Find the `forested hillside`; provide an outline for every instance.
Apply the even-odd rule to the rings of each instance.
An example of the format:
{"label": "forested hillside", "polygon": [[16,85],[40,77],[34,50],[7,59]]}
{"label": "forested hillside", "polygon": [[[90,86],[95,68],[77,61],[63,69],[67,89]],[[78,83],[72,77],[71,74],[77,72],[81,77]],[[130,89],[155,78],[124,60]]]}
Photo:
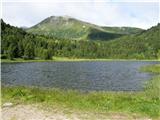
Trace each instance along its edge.
{"label": "forested hillside", "polygon": [[104,58],[109,59],[107,58],[118,59],[156,59],[160,58],[160,24],[138,34],[133,35],[129,35],[115,39],[116,40],[106,41],[88,41],[78,40],[62,39],[60,40],[55,38],[31,34],[26,32],[22,29],[15,27],[9,25],[1,21],[2,32],[1,33],[2,37],[1,42],[2,46],[1,47],[1,58],[5,58],[12,59],[16,58],[33,59],[50,59],[55,56],[71,57],[78,58]]}
{"label": "forested hillside", "polygon": [[123,28],[113,27],[115,28],[109,27],[103,27],[96,25],[92,24],[82,21],[66,16],[52,16],[47,18],[38,24],[32,27],[27,29],[27,32],[41,35],[50,36],[63,39],[78,40],[105,40],[105,41],[120,37],[126,34],[129,34],[138,33],[142,31],[142,29],[134,28]]}
{"label": "forested hillside", "polygon": [[108,57],[113,58],[130,58],[135,59],[133,58],[140,59],[152,59],[160,57],[160,24],[158,24],[158,25],[151,28],[138,34],[134,35],[130,35],[119,38],[112,41],[107,42],[106,46],[107,46],[105,50],[103,51],[109,51],[111,52],[106,52],[108,56]]}

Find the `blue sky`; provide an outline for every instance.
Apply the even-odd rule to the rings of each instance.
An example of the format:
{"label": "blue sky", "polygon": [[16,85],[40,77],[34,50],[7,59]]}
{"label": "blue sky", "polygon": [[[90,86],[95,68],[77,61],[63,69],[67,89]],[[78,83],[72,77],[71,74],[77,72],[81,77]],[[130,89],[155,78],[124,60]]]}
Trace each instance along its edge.
{"label": "blue sky", "polygon": [[160,20],[160,16],[159,5],[158,0],[133,0],[120,0],[107,0],[73,0],[60,0],[62,1],[54,0],[7,0],[3,0],[2,5],[2,17],[4,21],[12,25],[17,26],[25,26],[29,27],[34,25],[41,21],[42,20],[50,16],[63,16],[65,15],[73,17],[78,19],[96,24],[103,26],[127,26],[138,27],[146,29],[157,24]]}

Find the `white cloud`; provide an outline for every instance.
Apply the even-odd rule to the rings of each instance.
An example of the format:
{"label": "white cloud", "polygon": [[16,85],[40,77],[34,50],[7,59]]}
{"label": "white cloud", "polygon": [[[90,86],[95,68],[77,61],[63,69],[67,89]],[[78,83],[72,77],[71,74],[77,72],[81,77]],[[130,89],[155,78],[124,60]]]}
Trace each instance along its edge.
{"label": "white cloud", "polygon": [[[131,3],[127,2],[108,2],[111,1],[117,1],[115,0],[100,0],[101,2],[97,2],[98,0],[90,0],[90,2],[79,2],[81,3],[73,2],[58,2],[54,3],[48,2],[44,2],[42,3],[43,0],[39,0],[42,2],[30,2],[26,3],[22,2],[11,2],[3,3],[3,17],[4,21],[16,26],[31,26],[50,16],[55,15],[59,16],[64,15],[68,15],[75,18],[94,23],[95,24],[109,26],[132,26],[137,27],[148,28],[158,23],[159,15],[158,6],[159,8],[158,3],[153,3],[142,2],[144,3],[135,2]],[[10,0],[5,0],[8,1]]]}

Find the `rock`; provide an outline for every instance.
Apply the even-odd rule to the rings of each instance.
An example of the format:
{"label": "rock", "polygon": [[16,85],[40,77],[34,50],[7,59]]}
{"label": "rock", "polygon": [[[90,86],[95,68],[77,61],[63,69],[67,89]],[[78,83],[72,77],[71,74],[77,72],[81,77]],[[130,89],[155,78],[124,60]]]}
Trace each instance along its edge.
{"label": "rock", "polygon": [[13,106],[13,103],[7,102],[9,103],[5,103],[4,102],[3,107],[9,107]]}

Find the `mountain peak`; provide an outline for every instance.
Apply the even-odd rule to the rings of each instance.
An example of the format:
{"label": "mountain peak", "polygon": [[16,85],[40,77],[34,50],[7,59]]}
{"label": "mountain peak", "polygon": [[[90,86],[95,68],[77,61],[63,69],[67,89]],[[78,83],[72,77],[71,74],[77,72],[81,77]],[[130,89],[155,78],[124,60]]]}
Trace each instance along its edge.
{"label": "mountain peak", "polygon": [[90,39],[99,40],[106,40],[113,39],[119,37],[123,35],[130,34],[138,33],[141,30],[133,28],[124,29],[124,28],[122,29],[118,27],[113,27],[115,28],[109,27],[103,27],[90,23],[73,18],[67,15],[63,15],[65,16],[51,16],[47,18],[38,24],[26,30],[29,32],[36,34],[41,34],[46,35],[53,36],[57,38],[61,38],[79,40],[85,39],[86,40]]}
{"label": "mountain peak", "polygon": [[58,20],[62,20],[67,21],[71,19],[73,19],[73,18],[67,15],[63,15],[65,16],[52,16],[47,19],[55,20],[53,21]]}

